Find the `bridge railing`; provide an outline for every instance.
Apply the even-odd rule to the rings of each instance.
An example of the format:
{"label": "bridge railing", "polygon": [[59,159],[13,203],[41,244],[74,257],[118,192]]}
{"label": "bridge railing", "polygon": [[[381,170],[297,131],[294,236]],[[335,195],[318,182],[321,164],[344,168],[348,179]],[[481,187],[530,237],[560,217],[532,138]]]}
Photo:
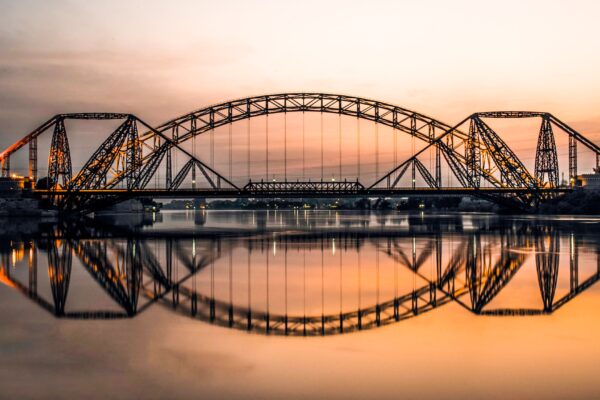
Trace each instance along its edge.
{"label": "bridge railing", "polygon": [[243,191],[254,193],[260,192],[277,193],[288,193],[292,192],[315,193],[358,193],[362,192],[366,189],[360,182],[356,181],[297,181],[295,182],[285,181],[280,182],[276,181],[266,181],[252,182],[252,181],[244,186]]}

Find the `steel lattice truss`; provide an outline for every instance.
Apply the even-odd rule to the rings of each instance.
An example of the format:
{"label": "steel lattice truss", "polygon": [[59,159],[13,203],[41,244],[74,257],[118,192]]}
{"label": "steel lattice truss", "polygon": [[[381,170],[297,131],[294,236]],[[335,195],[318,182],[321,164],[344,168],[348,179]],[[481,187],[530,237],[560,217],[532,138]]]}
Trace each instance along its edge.
{"label": "steel lattice truss", "polygon": [[[412,189],[418,190],[415,185],[417,173],[429,188],[441,194],[448,190],[469,189],[476,195],[521,208],[528,208],[555,194],[558,189],[558,159],[553,126],[569,134],[569,176],[572,183],[577,175],[577,143],[581,144],[596,154],[596,161],[600,163],[600,147],[549,113],[513,111],[476,113],[453,126],[416,112],[386,103],[352,96],[317,93],[287,93],[245,98],[205,107],[154,128],[131,114],[100,113],[58,114],[0,154],[3,176],[10,175],[10,156],[25,145],[29,145],[29,175],[37,179],[37,138],[46,131],[53,130],[48,167],[48,179],[40,195],[50,196],[57,207],[64,211],[90,211],[116,202],[125,197],[117,188],[142,195],[158,171],[165,171],[162,189],[167,192],[179,192],[184,180],[191,174],[194,189],[198,171],[211,189],[200,194],[216,196],[220,193],[234,194],[241,197],[299,193],[305,196],[393,195],[407,189],[399,186],[400,180],[410,170],[412,174]],[[241,188],[184,148],[185,142],[216,128],[254,117],[291,112],[329,113],[354,117],[394,128],[395,134],[407,134],[425,143],[425,147],[379,177],[369,186],[356,182],[336,182],[333,186],[325,182],[286,182],[271,184],[265,175],[264,182],[250,182]],[[531,174],[510,147],[484,120],[491,118],[535,118],[542,119],[536,154],[535,171]],[[69,119],[90,120],[123,120],[120,126],[108,136],[79,171],[72,171],[69,143],[64,122]],[[461,187],[443,186],[441,170],[443,161]],[[435,150],[435,165],[432,172],[420,158],[430,149]],[[173,171],[173,156],[176,152],[187,161],[179,171]],[[466,131],[461,128],[468,123]]]}

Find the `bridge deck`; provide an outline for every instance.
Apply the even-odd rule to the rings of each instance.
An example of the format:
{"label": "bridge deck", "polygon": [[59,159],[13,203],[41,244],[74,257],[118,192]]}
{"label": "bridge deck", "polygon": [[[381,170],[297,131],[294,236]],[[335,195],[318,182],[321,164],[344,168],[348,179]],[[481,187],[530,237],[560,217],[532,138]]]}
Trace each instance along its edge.
{"label": "bridge deck", "polygon": [[[526,194],[532,191],[526,188],[496,188],[492,187],[478,188],[458,188],[454,187],[442,188],[414,188],[375,189],[327,189],[311,190],[286,188],[257,190],[224,188],[218,189],[179,189],[175,190],[157,189],[140,189],[136,190],[118,189],[83,190],[31,190],[32,194],[39,197],[72,195],[79,196],[117,196],[125,198],[140,197],[162,198],[193,197],[220,198],[267,198],[278,197],[299,198],[304,197],[308,198],[315,197],[384,197],[407,196],[425,196],[470,195],[515,194]],[[553,193],[557,194],[571,192],[573,188],[554,188],[550,189],[540,189],[539,192],[548,194]]]}

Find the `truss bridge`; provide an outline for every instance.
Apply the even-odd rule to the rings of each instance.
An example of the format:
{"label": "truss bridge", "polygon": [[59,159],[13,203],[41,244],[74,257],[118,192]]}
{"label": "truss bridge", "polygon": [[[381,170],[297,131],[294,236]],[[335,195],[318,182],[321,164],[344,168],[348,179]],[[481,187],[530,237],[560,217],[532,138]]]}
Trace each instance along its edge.
{"label": "truss bridge", "polygon": [[[208,106],[155,126],[129,113],[76,113],[55,115],[0,153],[2,176],[10,177],[14,174],[29,177],[35,184],[29,195],[43,199],[59,211],[85,213],[100,209],[130,198],[143,197],[201,197],[224,198],[286,197],[353,197],[474,195],[517,209],[535,209],[539,204],[570,191],[576,186],[581,168],[599,170],[600,146],[550,113],[521,111],[478,112],[470,115],[453,126],[422,114],[389,103],[352,96],[320,93],[283,93],[244,98]],[[531,143],[536,143],[534,156],[517,153],[492,120],[539,120],[539,128],[531,133]],[[96,123],[115,125],[97,146],[90,144],[89,135],[78,131],[76,127]],[[78,142],[76,154],[71,151],[73,142]],[[47,165],[38,163],[47,156]]]}

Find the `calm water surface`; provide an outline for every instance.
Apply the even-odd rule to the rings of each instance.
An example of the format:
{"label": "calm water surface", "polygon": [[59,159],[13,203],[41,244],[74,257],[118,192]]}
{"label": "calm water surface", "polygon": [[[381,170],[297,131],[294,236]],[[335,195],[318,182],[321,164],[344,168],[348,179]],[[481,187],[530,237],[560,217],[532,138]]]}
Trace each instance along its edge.
{"label": "calm water surface", "polygon": [[597,374],[600,362],[600,299],[597,281],[600,275],[598,218],[507,216],[483,214],[438,214],[372,213],[292,210],[286,211],[168,211],[152,215],[105,215],[93,221],[40,222],[4,220],[0,225],[0,302],[1,397],[172,398],[373,398],[587,398],[600,396]]}

